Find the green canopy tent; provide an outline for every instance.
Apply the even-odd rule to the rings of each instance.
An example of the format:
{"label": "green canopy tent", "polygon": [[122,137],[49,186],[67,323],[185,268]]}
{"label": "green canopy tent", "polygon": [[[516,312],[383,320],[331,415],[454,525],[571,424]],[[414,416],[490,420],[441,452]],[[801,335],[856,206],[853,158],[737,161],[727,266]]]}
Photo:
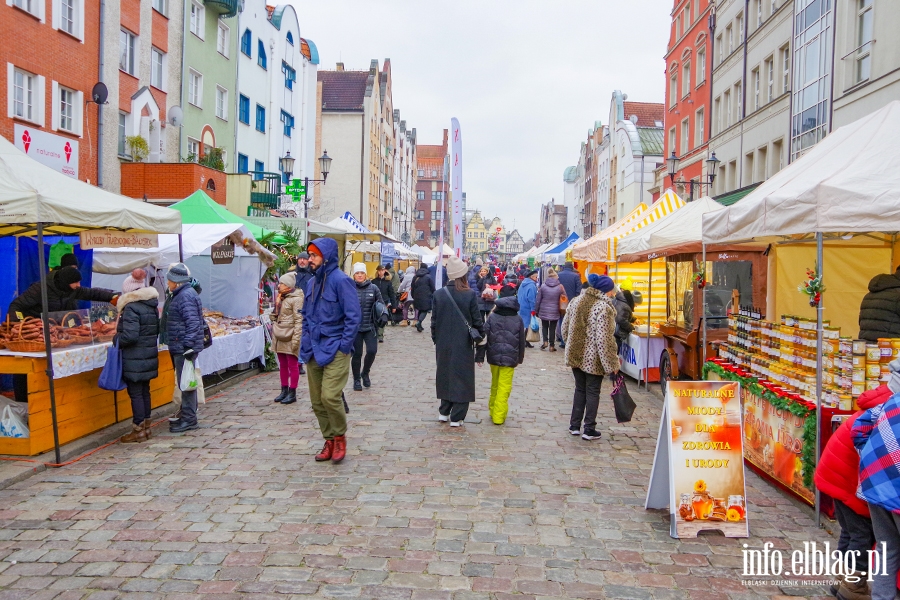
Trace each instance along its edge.
{"label": "green canopy tent", "polygon": [[183,200],[170,206],[170,208],[181,212],[183,224],[207,224],[230,223],[244,225],[257,240],[271,232],[251,223],[230,212],[223,206],[214,202],[203,190],[198,190]]}

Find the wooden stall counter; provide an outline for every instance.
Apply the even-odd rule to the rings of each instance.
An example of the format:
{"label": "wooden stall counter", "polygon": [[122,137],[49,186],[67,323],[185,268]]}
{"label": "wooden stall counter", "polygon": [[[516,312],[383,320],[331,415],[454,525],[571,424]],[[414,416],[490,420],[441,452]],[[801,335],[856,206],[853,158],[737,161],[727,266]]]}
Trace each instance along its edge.
{"label": "wooden stall counter", "polygon": [[[131,403],[126,391],[114,392],[100,389],[97,384],[102,369],[102,365],[65,375],[67,369],[57,366],[60,359],[65,360],[65,354],[75,352],[77,348],[54,353],[55,389],[59,441],[60,446],[132,417]],[[34,456],[53,449],[54,445],[48,378],[46,374],[47,362],[46,357],[15,355],[5,352],[0,355],[0,373],[27,376],[28,394],[28,425],[31,437],[25,438],[0,437],[0,455]],[[159,376],[151,382],[151,407],[156,408],[171,401],[175,383],[175,376],[169,352],[164,351],[159,353]],[[105,344],[93,350],[105,356]]]}

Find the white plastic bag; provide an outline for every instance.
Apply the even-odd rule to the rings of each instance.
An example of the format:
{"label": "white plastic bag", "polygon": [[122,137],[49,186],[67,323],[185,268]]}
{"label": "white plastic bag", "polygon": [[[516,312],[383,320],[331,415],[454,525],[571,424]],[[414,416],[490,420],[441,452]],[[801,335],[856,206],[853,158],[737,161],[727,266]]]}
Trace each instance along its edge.
{"label": "white plastic bag", "polygon": [[197,377],[194,362],[186,359],[184,362],[181,376],[179,386],[182,391],[195,391],[197,388]]}
{"label": "white plastic bag", "polygon": [[0,417],[0,436],[4,437],[21,438],[25,438],[30,437],[30,431],[21,418],[13,411],[11,406],[8,405],[3,408],[2,417]]}
{"label": "white plastic bag", "polygon": [[196,387],[198,403],[201,404],[205,404],[206,400],[205,396],[205,392],[203,384],[202,374],[199,365],[195,365],[195,373],[197,381],[197,389]]}

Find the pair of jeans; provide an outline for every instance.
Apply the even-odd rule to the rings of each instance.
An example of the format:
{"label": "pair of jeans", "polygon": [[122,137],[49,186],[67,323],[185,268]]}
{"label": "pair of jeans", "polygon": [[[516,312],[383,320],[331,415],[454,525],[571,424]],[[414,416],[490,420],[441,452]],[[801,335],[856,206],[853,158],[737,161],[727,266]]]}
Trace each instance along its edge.
{"label": "pair of jeans", "polygon": [[[871,600],[894,600],[896,593],[896,583],[898,571],[900,567],[900,515],[874,504],[868,503],[876,542],[876,550],[881,552],[881,542],[885,542],[887,549],[887,557],[880,557],[880,563],[884,566],[879,568],[871,585]],[[879,574],[887,571],[887,575]]]}
{"label": "pair of jeans", "polygon": [[150,381],[133,382],[125,380],[128,395],[131,401],[133,416],[133,425],[141,425],[145,420],[149,420],[151,416],[151,404]]}
{"label": "pair of jeans", "polygon": [[439,409],[439,413],[444,416],[449,416],[451,422],[460,422],[464,420],[467,414],[469,403],[455,403],[445,400],[441,400]]}
{"label": "pair of jeans", "polygon": [[[378,348],[378,342],[375,329],[367,331],[359,331],[355,340],[351,364],[352,372],[354,380],[360,379],[362,374],[368,375],[375,359]],[[363,360],[363,351],[365,345],[365,356]]]}
{"label": "pair of jeans", "polygon": [[834,499],[834,508],[836,517],[841,527],[841,531],[837,548],[842,552],[851,551],[858,551],[857,559],[859,562],[854,570],[865,570],[866,566],[867,551],[872,548],[875,542],[875,537],[871,519],[858,514],[840,500]]}
{"label": "pair of jeans", "polygon": [[282,387],[288,387],[295,390],[298,386],[299,380],[299,366],[298,357],[292,354],[284,353],[277,353],[280,378]]}
{"label": "pair of jeans", "polygon": [[572,368],[575,381],[575,388],[572,411],[570,419],[570,430],[580,430],[583,422],[585,432],[595,430],[602,380],[602,376],[587,373],[578,368]]}
{"label": "pair of jeans", "polygon": [[514,371],[514,367],[490,365],[492,380],[489,401],[489,413],[494,424],[503,424],[508,414],[508,401],[512,388]]}
{"label": "pair of jeans", "polygon": [[333,360],[327,365],[323,367],[318,365],[313,357],[307,365],[307,375],[311,404],[323,436],[327,440],[332,439],[336,436],[344,436],[347,428],[346,413],[342,398],[342,392],[347,380],[350,368],[350,355],[338,351]]}
{"label": "pair of jeans", "polygon": [[[197,392],[195,391],[181,391],[181,420],[191,425],[197,424],[197,415],[196,415],[198,403]],[[181,380],[182,372],[186,361],[184,355],[169,352],[176,372],[176,386]],[[192,363],[196,361],[197,355],[196,353],[191,357]]]}
{"label": "pair of jeans", "polygon": [[545,344],[549,343],[550,347],[554,347],[556,342],[556,332],[558,320],[553,320],[541,319],[542,329],[542,339]]}

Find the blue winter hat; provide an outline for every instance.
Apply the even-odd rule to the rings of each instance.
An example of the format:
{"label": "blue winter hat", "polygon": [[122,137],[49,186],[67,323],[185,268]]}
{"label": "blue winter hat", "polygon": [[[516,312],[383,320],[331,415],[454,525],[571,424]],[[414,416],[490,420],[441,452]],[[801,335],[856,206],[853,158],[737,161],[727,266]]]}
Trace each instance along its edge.
{"label": "blue winter hat", "polygon": [[611,291],[615,288],[615,282],[609,277],[604,275],[602,276],[598,276],[594,274],[588,275],[588,280],[592,287],[604,293],[607,293]]}

